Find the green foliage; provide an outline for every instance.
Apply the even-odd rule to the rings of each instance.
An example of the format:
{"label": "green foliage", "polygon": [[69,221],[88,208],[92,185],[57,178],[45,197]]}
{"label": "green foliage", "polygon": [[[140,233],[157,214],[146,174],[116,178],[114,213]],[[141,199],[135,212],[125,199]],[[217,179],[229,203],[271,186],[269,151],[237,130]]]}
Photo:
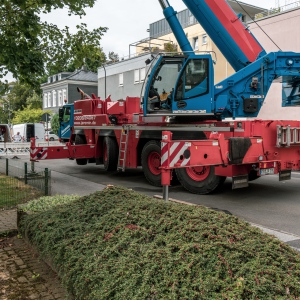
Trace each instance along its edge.
{"label": "green foliage", "polygon": [[119,55],[116,53],[112,51],[110,53],[109,51],[108,57],[109,61],[106,62],[106,64],[110,64],[116,62],[120,61],[119,60]]}
{"label": "green foliage", "polygon": [[1,122],[4,123],[10,123],[11,121],[14,117],[15,111],[20,110],[27,106],[27,99],[33,96],[33,91],[31,87],[29,85],[25,84],[20,84],[20,82],[17,82],[12,85],[9,93],[4,97],[0,98],[0,103],[2,103],[3,110],[2,111],[1,118]]}
{"label": "green foliage", "polygon": [[54,196],[47,196],[41,197],[38,199],[33,200],[25,204],[18,206],[20,207],[18,208],[24,212],[40,212],[48,210],[54,207],[54,206],[63,205],[67,205],[71,204],[74,200],[78,200],[80,196],[76,195],[56,195]]}
{"label": "green foliage", "polygon": [[178,51],[177,46],[177,45],[170,42],[166,43],[164,45],[164,51],[166,52],[173,53],[171,52],[176,52]]}
{"label": "green foliage", "polygon": [[35,91],[32,96],[28,97],[26,101],[27,106],[31,108],[32,109],[42,109],[43,105],[41,96],[39,96]]}
{"label": "green foliage", "polygon": [[40,108],[37,109],[29,107],[24,108],[26,109],[16,111],[14,115],[15,115],[12,121],[12,124],[32,123],[36,123],[41,122],[42,118],[42,115],[45,113],[49,113],[50,115],[51,111],[50,110],[46,111],[44,111]]}
{"label": "green foliage", "polygon": [[2,123],[13,123],[15,124],[28,122],[25,120],[36,120],[33,122],[38,122],[42,119],[40,117],[42,106],[42,100],[40,95],[33,91],[33,89],[27,84],[22,84],[19,82],[15,82],[7,96],[0,99],[0,103],[4,106],[0,116]]}
{"label": "green foliage", "polygon": [[28,215],[21,220],[20,230],[39,251],[44,258],[50,258],[64,284],[76,299],[97,300],[106,299],[208,299],[300,299],[300,255],[286,245],[235,217],[231,216],[202,207],[196,207],[173,203],[168,203],[139,194],[133,191],[118,187],[112,187],[74,201],[70,204],[57,206],[42,212]]}
{"label": "green foliage", "polygon": [[42,192],[23,182],[15,178],[3,175],[0,174],[0,209],[3,208],[15,207],[18,204],[40,197],[42,194]]}
{"label": "green foliage", "polygon": [[57,135],[58,135],[58,133],[60,125],[59,121],[59,117],[58,113],[57,113],[53,115],[51,119],[51,128],[53,132]]}
{"label": "green foliage", "polygon": [[48,44],[49,46],[46,53],[47,57],[47,61],[46,68],[49,75],[65,71],[72,71],[83,66],[84,65],[91,71],[97,72],[97,68],[107,59],[100,46],[100,41],[103,35],[107,31],[107,27],[100,27],[89,31],[86,24],[83,23],[76,26],[78,31],[74,34],[70,34],[68,26],[61,30],[54,26],[46,28],[44,34],[44,42]]}
{"label": "green foliage", "polygon": [[[55,25],[42,22],[40,16],[43,13],[48,13],[54,9],[68,7],[69,15],[74,14],[81,16],[85,14],[84,9],[94,5],[95,0],[50,0],[40,1],[22,0],[18,1],[2,0],[0,7],[0,15],[1,19],[0,30],[0,84],[8,71],[22,83],[27,83],[37,91],[39,90],[41,77],[44,75],[44,65],[58,66],[60,62],[64,62],[64,54],[58,55],[58,52],[66,52],[72,50],[71,56],[77,51],[79,53],[74,59],[77,65],[82,57],[95,51],[95,48],[99,49],[99,42],[102,34],[106,29],[101,27],[92,31],[91,33],[87,31],[84,24],[78,26],[78,34],[71,35],[67,27],[62,32]],[[81,46],[90,50],[80,50]],[[99,56],[91,58],[94,60],[99,59]],[[88,34],[87,38],[82,34]]]}

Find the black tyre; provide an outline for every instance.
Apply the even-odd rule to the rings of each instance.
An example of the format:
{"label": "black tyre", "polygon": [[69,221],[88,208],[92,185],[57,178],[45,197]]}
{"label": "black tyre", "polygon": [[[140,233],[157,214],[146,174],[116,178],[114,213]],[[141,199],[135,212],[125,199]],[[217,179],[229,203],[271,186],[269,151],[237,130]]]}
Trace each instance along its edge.
{"label": "black tyre", "polygon": [[53,141],[54,141],[54,138],[52,137],[48,140]]}
{"label": "black tyre", "polygon": [[160,142],[152,140],[152,141],[147,142],[143,148],[141,156],[141,162],[144,174],[149,183],[154,186],[160,187],[161,185],[161,169],[159,168],[161,165],[161,149]]}
{"label": "black tyre", "polygon": [[118,145],[116,139],[111,137],[105,137],[103,141],[103,159],[104,169],[107,171],[113,171],[117,170],[118,158]]}
{"label": "black tyre", "polygon": [[[81,135],[78,135],[78,133],[75,137],[75,145],[79,145],[86,144],[86,140],[85,136]],[[76,159],[77,166],[78,165],[86,165],[87,163],[87,158],[82,158],[80,159]]]}
{"label": "black tyre", "polygon": [[218,190],[223,184],[226,179],[227,178],[223,176],[219,176],[215,175],[214,166],[203,166],[201,167],[193,167],[176,169],[177,178],[181,184],[184,188],[192,193],[197,194],[202,194],[202,195],[211,193]]}

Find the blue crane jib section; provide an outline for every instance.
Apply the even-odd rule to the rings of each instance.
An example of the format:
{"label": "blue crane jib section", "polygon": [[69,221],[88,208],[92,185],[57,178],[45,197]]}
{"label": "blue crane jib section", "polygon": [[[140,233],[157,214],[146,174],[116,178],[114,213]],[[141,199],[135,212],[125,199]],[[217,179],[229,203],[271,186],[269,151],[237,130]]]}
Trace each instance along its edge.
{"label": "blue crane jib section", "polygon": [[182,51],[182,52],[187,54],[193,52],[193,49],[190,44],[180,23],[173,8],[173,7],[170,6],[168,1],[166,0],[159,0],[160,3],[162,7],[164,15],[171,29],[174,34],[177,41]]}
{"label": "blue crane jib section", "polygon": [[248,65],[248,64],[254,62],[257,58],[267,54],[263,48],[255,38],[247,29],[232,9],[227,3],[226,0],[183,0],[183,1],[203,28],[214,42],[233,68],[237,71]]}

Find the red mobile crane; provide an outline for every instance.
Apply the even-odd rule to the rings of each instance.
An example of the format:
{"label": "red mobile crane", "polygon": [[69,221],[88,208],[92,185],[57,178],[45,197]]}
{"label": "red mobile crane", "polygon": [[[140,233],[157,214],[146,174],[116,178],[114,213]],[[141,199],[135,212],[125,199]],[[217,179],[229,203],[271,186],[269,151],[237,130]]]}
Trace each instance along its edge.
{"label": "red mobile crane", "polygon": [[[31,160],[66,158],[76,159],[77,164],[82,165],[89,163],[103,164],[106,171],[119,170],[124,171],[128,168],[136,168],[142,166],[145,177],[154,186],[169,185],[172,177],[176,176],[183,187],[193,193],[208,194],[221,187],[227,176],[232,178],[232,188],[248,187],[248,182],[269,174],[279,174],[279,180],[291,179],[291,170],[300,170],[300,121],[260,120],[256,118],[272,82],[279,78],[283,84],[282,106],[296,106],[300,104],[300,53],[280,52],[267,53],[254,37],[241,22],[225,0],[183,0],[186,5],[210,36],[233,67],[237,72],[216,85],[213,81],[213,62],[210,54],[195,54],[177,18],[176,13],[166,0],[159,0],[166,18],[182,50],[179,54],[160,54],[152,60],[141,98],[127,97],[125,101],[111,101],[110,97],[102,100],[94,95],[90,97],[80,90],[84,99],[75,101],[73,106],[67,105],[59,110],[62,133],[69,126],[72,132],[69,141],[63,146],[38,147],[31,141]],[[248,120],[236,120],[241,117]]]}

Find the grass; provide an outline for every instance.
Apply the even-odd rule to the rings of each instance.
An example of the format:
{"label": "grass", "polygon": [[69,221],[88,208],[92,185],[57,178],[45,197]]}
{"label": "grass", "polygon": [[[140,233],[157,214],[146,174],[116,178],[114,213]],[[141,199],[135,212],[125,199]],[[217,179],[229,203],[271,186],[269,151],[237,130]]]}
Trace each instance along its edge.
{"label": "grass", "polygon": [[[187,206],[183,204],[163,202],[121,187],[112,187],[75,200],[65,205],[46,205],[47,209],[37,208],[29,203],[21,208],[30,213],[22,218],[19,230],[37,249],[43,257],[51,261],[65,286],[75,299],[98,300],[105,299],[208,299],[264,299],[300,299],[300,255],[287,245],[236,217],[202,207]],[[60,203],[56,197],[55,203]]]}
{"label": "grass", "polygon": [[23,182],[15,178],[3,175],[0,175],[0,208],[7,208],[14,207],[17,205],[42,196],[42,192]]}

